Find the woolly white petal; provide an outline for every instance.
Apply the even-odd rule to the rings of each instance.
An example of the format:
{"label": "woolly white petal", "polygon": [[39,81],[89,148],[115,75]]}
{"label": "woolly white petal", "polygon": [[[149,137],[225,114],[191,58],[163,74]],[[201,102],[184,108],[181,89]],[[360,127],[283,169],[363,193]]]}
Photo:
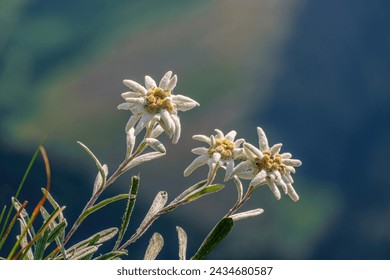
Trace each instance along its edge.
{"label": "woolly white petal", "polygon": [[286,195],[287,193],[287,187],[281,176],[280,172],[276,170],[275,170],[271,173],[274,174],[275,178],[275,182],[278,186],[282,187],[282,188]]}
{"label": "woolly white petal", "polygon": [[195,148],[191,150],[191,152],[197,155],[204,155],[208,154],[208,149],[204,147],[197,147],[199,148]]}
{"label": "woolly white petal", "polygon": [[211,144],[210,137],[208,137],[204,135],[194,135],[191,137],[195,140],[199,141],[204,142],[210,145]]}
{"label": "woolly white petal", "polygon": [[179,117],[177,115],[171,114],[171,117],[174,123],[175,127],[174,135],[173,136],[172,143],[175,144],[177,143],[180,137],[181,133],[181,125]]}
{"label": "woolly white petal", "polygon": [[239,139],[238,139],[235,141],[234,142],[235,147],[238,147],[245,142],[245,139],[241,138]]}
{"label": "woolly white petal", "polygon": [[199,103],[198,103],[194,100],[188,97],[181,95],[172,95],[172,100],[174,104],[175,104],[178,111],[187,111],[197,106],[199,106]]}
{"label": "woolly white petal", "polygon": [[150,147],[156,151],[161,153],[165,153],[166,151],[165,147],[164,146],[159,140],[152,138],[146,138],[145,141]]}
{"label": "woolly white petal", "polygon": [[222,131],[218,129],[215,129],[216,134],[215,138],[220,139],[225,138],[225,137]]}
{"label": "woolly white petal", "polygon": [[221,154],[217,152],[214,152],[211,158],[211,160],[213,163],[217,163],[219,162],[221,158]]}
{"label": "woolly white petal", "polygon": [[288,190],[287,194],[288,194],[290,198],[294,201],[298,201],[299,199],[299,197],[295,190],[291,184],[287,184]]}
{"label": "woolly white petal", "polygon": [[132,89],[137,92],[139,92],[145,95],[147,92],[146,88],[144,87],[138,83],[134,81],[130,80],[124,80],[123,83],[128,87],[131,89]]}
{"label": "woolly white petal", "polygon": [[234,130],[231,131],[227,134],[226,134],[225,138],[231,141],[234,141],[235,138],[237,134],[238,133]]}
{"label": "woolly white petal", "polygon": [[134,126],[141,117],[141,115],[132,115],[128,121],[126,125],[125,130],[127,133],[131,128],[135,127]]}
{"label": "woolly white petal", "polygon": [[[246,172],[253,169],[253,164],[251,160],[247,160],[240,163],[234,168],[233,175],[238,175],[236,176],[241,177],[240,174],[244,172]],[[254,177],[250,178],[253,179],[253,178]]]}
{"label": "woolly white petal", "polygon": [[246,171],[240,172],[240,173],[236,175],[238,177],[242,179],[249,180],[251,180],[257,175],[255,171],[253,170],[248,170]]}
{"label": "woolly white petal", "polygon": [[282,145],[280,142],[279,144],[277,144],[273,145],[270,149],[271,153],[273,156],[279,153],[281,149]]}
{"label": "woolly white petal", "polygon": [[263,158],[263,153],[257,148],[251,144],[249,143],[244,143],[244,148],[248,149],[251,152],[260,159]]}
{"label": "woolly white petal", "polygon": [[169,81],[166,87],[167,92],[168,91],[172,91],[176,86],[177,82],[177,77],[175,74]]}
{"label": "woolly white petal", "polygon": [[131,104],[135,104],[144,105],[145,103],[145,99],[142,97],[138,97],[136,98],[128,98],[124,99],[127,100],[125,101]]}
{"label": "woolly white petal", "polygon": [[267,184],[277,200],[278,200],[282,197],[281,196],[280,192],[275,183],[274,180],[268,177],[264,178],[266,179]]}
{"label": "woolly white petal", "polygon": [[118,105],[117,108],[117,109],[122,110],[130,110],[131,106],[132,107],[134,106],[128,103],[122,103]]}
{"label": "woolly white petal", "polygon": [[203,155],[194,159],[192,163],[184,170],[184,176],[188,176],[189,175],[197,168],[207,163],[207,162],[209,158],[207,155]]}
{"label": "woolly white petal", "polygon": [[145,85],[147,90],[150,90],[156,87],[157,87],[156,82],[151,77],[147,75],[146,77],[145,75]]}
{"label": "woolly white petal", "polygon": [[234,161],[232,160],[227,160],[226,163],[226,171],[224,179],[224,181],[226,181],[230,179],[232,175],[234,167]]}
{"label": "woolly white petal", "polygon": [[292,156],[292,154],[290,153],[282,153],[281,155],[282,159],[290,159]]}
{"label": "woolly white petal", "polygon": [[168,71],[162,78],[160,81],[159,86],[161,88],[164,90],[168,89],[167,88],[168,83],[171,78],[172,74],[172,71]]}
{"label": "woolly white petal", "polygon": [[291,166],[298,167],[302,165],[302,162],[300,160],[294,159],[282,159],[282,163],[288,166]]}
{"label": "woolly white petal", "polygon": [[150,137],[151,138],[156,138],[160,135],[161,135],[162,132],[164,132],[164,130],[160,125],[156,125],[156,126],[152,131]]}
{"label": "woolly white petal", "polygon": [[128,91],[130,92],[125,92],[120,95],[124,98],[134,98],[142,96],[139,92]]}
{"label": "woolly white petal", "polygon": [[268,150],[269,148],[268,144],[268,140],[265,133],[262,128],[258,127],[257,126],[257,130],[259,141],[259,146],[261,150],[261,151]]}
{"label": "woolly white petal", "polygon": [[251,186],[258,186],[265,183],[265,181],[264,181],[267,175],[267,172],[263,170],[261,171],[260,171],[250,183]]}
{"label": "woolly white petal", "polygon": [[165,109],[162,109],[160,113],[161,119],[159,123],[163,127],[165,132],[171,137],[175,130],[175,124],[171,117],[170,113]]}
{"label": "woolly white petal", "polygon": [[126,142],[127,146],[126,153],[126,159],[128,159],[132,154],[133,149],[135,144],[135,140],[134,129],[132,126],[127,132],[126,134],[127,134]]}
{"label": "woolly white petal", "polygon": [[144,114],[139,121],[136,127],[135,128],[135,135],[138,135],[142,130],[142,129],[146,127],[150,120],[151,121],[153,117],[153,115],[149,114]]}

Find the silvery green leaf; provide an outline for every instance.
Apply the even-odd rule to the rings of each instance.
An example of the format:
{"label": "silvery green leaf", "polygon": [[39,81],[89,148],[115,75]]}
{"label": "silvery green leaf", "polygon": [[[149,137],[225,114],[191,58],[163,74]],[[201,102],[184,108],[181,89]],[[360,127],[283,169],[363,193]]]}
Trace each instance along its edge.
{"label": "silvery green leaf", "polygon": [[126,194],[121,194],[104,200],[87,209],[87,210],[82,213],[78,219],[79,222],[81,223],[86,217],[104,207],[114,202],[123,199],[125,199],[129,196]]}
{"label": "silvery green leaf", "polygon": [[144,141],[153,149],[158,152],[162,153],[166,153],[166,150],[164,146],[159,140],[152,138],[146,138]]}
{"label": "silvery green leaf", "polygon": [[144,260],[154,260],[157,256],[161,250],[164,244],[164,240],[161,234],[155,232],[149,242],[149,244],[146,251],[144,256]]}
{"label": "silvery green leaf", "polygon": [[114,228],[110,228],[106,229],[94,234],[88,238],[84,240],[79,242],[71,247],[67,250],[66,251],[67,254],[71,254],[70,253],[86,247],[91,245],[91,243],[94,245],[104,243],[104,242],[109,240],[115,236],[117,234],[118,230],[117,228],[113,227]]}
{"label": "silvery green leaf", "polygon": [[63,221],[56,225],[52,228],[48,237],[47,243],[51,243],[52,242],[57,238],[61,238],[60,234],[62,235],[63,231],[64,232],[67,225],[66,221]]}
{"label": "silvery green leaf", "polygon": [[[28,245],[27,235],[23,235],[25,236],[20,240],[20,245],[22,249]],[[33,260],[34,258],[34,256],[31,248],[29,248],[26,253],[25,258],[30,259],[28,260]],[[18,219],[18,220],[20,224],[21,232],[23,232],[26,226],[23,221],[19,218]],[[17,236],[17,239],[21,238],[19,237],[21,236]]]}
{"label": "silvery green leaf", "polygon": [[135,138],[134,129],[132,126],[126,133],[127,134],[126,143],[127,148],[126,149],[126,159],[129,159],[131,156],[134,148],[136,136]]}
{"label": "silvery green leaf", "polygon": [[[47,195],[46,196],[47,199],[54,209],[60,208],[60,206],[52,196],[45,188],[41,188],[42,193]],[[61,212],[58,217],[59,219],[59,221],[63,221],[65,219],[63,213]]]}
{"label": "silvery green leaf", "polygon": [[126,171],[145,162],[153,160],[161,157],[165,155],[165,153],[157,152],[151,152],[139,156],[129,162],[124,169]]}
{"label": "silvery green leaf", "polygon": [[205,239],[196,253],[191,259],[194,260],[199,260],[204,259],[230,232],[232,230],[234,223],[233,219],[229,218],[223,218],[214,228]]}
{"label": "silvery green leaf", "polygon": [[149,210],[141,224],[137,230],[137,233],[141,233],[146,231],[151,225],[155,219],[155,214],[157,214],[165,205],[168,199],[168,193],[164,191],[160,191],[156,196]]}
{"label": "silvery green leaf", "polygon": [[133,176],[130,184],[130,188],[128,196],[128,200],[126,205],[126,209],[123,215],[121,225],[116,243],[115,242],[114,250],[116,250],[119,246],[127,230],[133,210],[135,205],[137,193],[138,193],[139,181],[140,180],[139,176]]}
{"label": "silvery green leaf", "polygon": [[105,182],[108,174],[108,167],[105,163],[102,167],[104,174],[104,178],[102,178],[100,171],[98,173],[95,180],[93,188],[93,196],[100,188],[104,187],[103,182],[104,180]]}
{"label": "silvery green leaf", "polygon": [[[50,218],[50,214],[48,212],[45,208],[44,206],[41,206],[39,210],[40,210],[42,216],[44,221],[46,221]],[[53,222],[55,223],[54,220]]]}
{"label": "silvery green leaf", "polygon": [[178,243],[179,247],[178,254],[180,260],[186,260],[187,241],[187,235],[186,233],[181,227],[177,226],[176,228],[178,235]]}
{"label": "silvery green leaf", "polygon": [[264,211],[263,209],[259,208],[257,209],[255,209],[239,213],[235,214],[230,216],[230,218],[232,218],[234,222],[239,220],[246,219],[248,218],[257,216],[263,213]]}
{"label": "silvery green leaf", "polygon": [[82,142],[78,141],[77,142],[78,144],[82,146],[93,159],[94,160],[97,167],[103,179],[103,181],[102,185],[105,185],[105,176],[103,167],[100,162],[97,158],[88,147],[83,144]]}
{"label": "silvery green leaf", "polygon": [[206,184],[207,180],[203,180],[188,188],[173,200],[171,204],[176,202],[179,201],[185,197],[189,194],[200,188],[201,188]]}
{"label": "silvery green leaf", "polygon": [[79,260],[87,256],[91,255],[97,251],[99,247],[100,246],[88,246],[90,247],[83,248],[76,251],[74,253],[70,258],[72,260]]}
{"label": "silvery green leaf", "polygon": [[[22,209],[19,216],[20,222],[23,223],[25,229],[26,226],[27,227],[29,216],[26,210],[24,209]],[[20,211],[19,210],[22,205],[16,198],[12,197],[12,199],[11,197],[12,203],[16,211]],[[35,235],[35,232],[33,226],[34,225],[30,225],[29,229],[28,227],[27,233],[32,240]]]}
{"label": "silvery green leaf", "polygon": [[49,229],[47,229],[38,239],[35,243],[34,259],[37,260],[41,260],[43,257],[47,242],[49,234]]}
{"label": "silvery green leaf", "polygon": [[224,187],[224,185],[222,184],[212,184],[214,185],[209,185],[198,189],[194,191],[182,199],[181,200],[183,203],[187,203],[198,199],[203,196],[222,190]]}

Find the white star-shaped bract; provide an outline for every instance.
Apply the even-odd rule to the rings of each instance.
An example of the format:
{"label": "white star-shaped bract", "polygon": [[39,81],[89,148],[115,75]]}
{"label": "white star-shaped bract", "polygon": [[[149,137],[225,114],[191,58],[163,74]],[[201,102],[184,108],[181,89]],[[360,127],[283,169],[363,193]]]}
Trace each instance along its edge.
{"label": "white star-shaped bract", "polygon": [[190,98],[182,95],[175,95],[171,93],[176,86],[177,82],[177,75],[172,75],[172,71],[168,71],[162,78],[158,84],[149,76],[145,76],[145,87],[134,81],[130,80],[124,80],[123,83],[132,90],[121,94],[126,102],[119,105],[117,109],[130,110],[133,114],[130,118],[126,126],[126,132],[135,126],[134,134],[137,135],[146,127],[154,127],[159,124],[172,140],[173,143],[177,143],[180,137],[181,131],[181,124],[178,115],[178,111],[187,111],[199,105],[197,102]]}
{"label": "white star-shaped bract", "polygon": [[268,185],[276,198],[280,200],[281,196],[278,187],[281,187],[286,194],[288,194],[293,201],[299,200],[299,196],[295,191],[292,185],[294,181],[290,173],[295,173],[295,168],[302,164],[300,160],[292,159],[292,155],[289,153],[285,153],[279,154],[282,144],[280,143],[269,147],[268,140],[263,130],[258,126],[257,131],[259,139],[259,149],[249,143],[243,143],[245,154],[247,159],[236,166],[232,174],[238,176],[239,178],[251,180],[250,185],[254,187],[264,185]]}
{"label": "white star-shaped bract", "polygon": [[199,155],[184,171],[184,176],[188,176],[197,168],[205,164],[208,164],[209,168],[208,178],[209,180],[215,176],[216,168],[221,167],[226,169],[225,177],[225,181],[231,178],[232,173],[234,169],[234,160],[238,158],[243,153],[243,149],[239,146],[246,140],[242,139],[234,140],[236,136],[236,131],[232,130],[228,134],[224,135],[222,131],[218,129],[215,129],[217,135],[208,137],[204,135],[194,135],[193,139],[207,143],[210,147],[199,147],[192,150],[193,153]]}

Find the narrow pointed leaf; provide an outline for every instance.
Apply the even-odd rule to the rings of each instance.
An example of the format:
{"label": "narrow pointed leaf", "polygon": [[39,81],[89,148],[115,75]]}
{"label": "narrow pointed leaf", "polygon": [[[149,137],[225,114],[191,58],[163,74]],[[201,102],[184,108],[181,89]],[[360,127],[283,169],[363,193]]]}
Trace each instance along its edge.
{"label": "narrow pointed leaf", "polygon": [[138,194],[139,180],[140,180],[139,176],[133,176],[131,181],[127,204],[126,207],[124,214],[122,218],[122,223],[119,232],[118,238],[114,247],[115,251],[119,246],[122,241],[125,234],[127,230],[130,220],[132,212],[133,211],[136,200],[137,192]]}
{"label": "narrow pointed leaf", "polygon": [[[18,209],[14,216],[10,222],[1,239],[0,240],[0,248],[2,247],[9,235],[14,225],[18,218],[22,221],[23,220],[21,217],[21,212],[23,212],[27,204],[27,201],[25,201]],[[14,251],[18,245],[19,241],[20,240],[22,239],[25,232],[22,231],[20,236],[22,237],[18,239],[14,245],[12,250]]]}
{"label": "narrow pointed leaf", "polygon": [[109,240],[115,236],[117,234],[118,230],[117,228],[113,227],[114,228],[110,228],[106,229],[94,234],[88,238],[84,240],[79,242],[71,247],[66,251],[69,255],[72,251],[76,251],[82,248],[93,245],[98,244],[104,243],[104,242]]}
{"label": "narrow pointed leaf", "polygon": [[[51,192],[47,192],[45,188],[41,188],[41,191],[46,195],[47,199],[54,209],[59,208],[60,208],[60,206],[58,202],[54,199],[50,193]],[[65,219],[63,214],[62,211],[59,215],[59,220],[61,221]]]}
{"label": "narrow pointed leaf", "polygon": [[104,170],[102,165],[95,155],[92,152],[88,147],[81,142],[79,141],[76,142],[83,147],[92,158],[94,160],[97,167],[99,171],[102,178],[102,186],[106,185],[105,184],[106,178]]}
{"label": "narrow pointed leaf", "polygon": [[172,201],[171,204],[181,200],[189,194],[202,187],[206,184],[207,180],[204,180],[188,188]]}
{"label": "narrow pointed leaf", "polygon": [[203,242],[202,244],[196,253],[191,259],[194,260],[200,260],[205,259],[210,252],[229,234],[232,229],[234,224],[233,219],[229,218],[223,218],[214,228],[209,234]]}
{"label": "narrow pointed leaf", "polygon": [[60,238],[60,234],[62,234],[63,230],[64,232],[67,225],[66,221],[63,221],[61,222],[55,226],[53,230],[51,231],[49,237],[48,235],[47,243],[49,243],[49,244],[54,241],[57,237]]}
{"label": "narrow pointed leaf", "polygon": [[[28,244],[27,235],[23,235],[25,236],[22,238],[20,239],[20,237],[20,235],[19,234],[16,238],[21,240],[20,241],[20,246],[23,248],[27,246]],[[32,260],[34,259],[34,256],[32,252],[31,247],[27,252],[25,258],[25,259]],[[25,227],[25,226],[24,222],[20,219],[18,219],[18,220],[20,224],[21,232],[23,232]]]}
{"label": "narrow pointed leaf", "polygon": [[100,189],[104,187],[104,183],[107,177],[108,173],[108,166],[105,164],[103,164],[102,168],[105,175],[104,174],[104,179],[102,176],[99,170],[95,180],[93,188],[93,195]]}
{"label": "narrow pointed leaf", "polygon": [[[50,225],[58,216],[65,208],[66,207],[62,207],[54,210],[54,211],[51,215],[50,219],[45,222],[41,228],[34,237],[28,244],[27,246],[22,248],[15,256],[13,256],[15,251],[14,250],[15,248],[12,249],[8,256],[8,259],[18,259],[21,255],[22,260],[27,252],[27,251],[46,230]],[[22,232],[21,237],[22,235],[22,238],[25,233],[26,232]],[[14,244],[17,245],[17,244],[18,243]]]}
{"label": "narrow pointed leaf", "polygon": [[128,194],[121,194],[104,200],[98,203],[92,207],[83,212],[78,219],[78,221],[81,225],[81,223],[86,217],[104,207],[110,204],[119,200],[126,199],[128,196]]}
{"label": "narrow pointed leaf", "polygon": [[189,195],[182,199],[183,202],[187,203],[198,199],[203,196],[222,190],[224,187],[224,185],[222,184],[213,184],[215,185],[211,185],[198,189],[191,193]]}
{"label": "narrow pointed leaf", "polygon": [[[29,222],[30,217],[26,210],[23,208],[20,212],[19,218],[25,223],[25,226],[27,226]],[[13,196],[12,201],[13,205],[16,211],[18,212],[21,206],[23,205],[14,197]],[[35,231],[33,225],[29,225],[31,226],[27,229],[27,232],[30,238],[32,239],[35,235]]]}
{"label": "narrow pointed leaf", "polygon": [[150,152],[145,154],[144,154],[137,157],[130,161],[125,167],[123,172],[127,171],[132,168],[146,162],[159,158],[165,155],[165,153],[157,152]]}
{"label": "narrow pointed leaf", "polygon": [[179,247],[178,254],[180,260],[186,260],[187,241],[187,235],[186,233],[181,227],[177,226],[176,228],[178,235],[178,243]]}
{"label": "narrow pointed leaf", "polygon": [[34,260],[41,260],[43,257],[47,242],[47,241],[49,234],[49,230],[47,229],[36,242],[34,253]]}

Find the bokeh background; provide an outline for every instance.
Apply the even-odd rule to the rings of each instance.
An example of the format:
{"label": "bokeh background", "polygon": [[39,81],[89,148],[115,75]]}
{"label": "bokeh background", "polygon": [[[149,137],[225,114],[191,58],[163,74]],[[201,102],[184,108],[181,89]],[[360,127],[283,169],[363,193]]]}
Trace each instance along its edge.
{"label": "bokeh background", "polygon": [[[130,114],[115,107],[123,101],[119,94],[127,90],[122,83],[123,78],[142,82],[145,73],[158,80],[169,69],[178,74],[179,80],[175,93],[190,96],[199,102],[202,106],[181,115],[183,130],[181,141],[175,146],[162,136],[169,155],[133,171],[134,175],[141,171],[141,187],[130,231],[134,231],[158,191],[166,190],[172,198],[188,186],[206,177],[207,167],[200,168],[188,178],[183,178],[182,172],[195,156],[189,151],[200,144],[190,138],[194,134],[212,134],[215,127],[227,132],[233,129],[249,142],[257,143],[256,126],[262,126],[272,143],[284,142],[283,150],[290,152],[304,162],[295,176],[295,187],[301,199],[295,204],[286,196],[277,202],[267,187],[259,189],[248,204],[247,209],[262,207],[266,212],[258,218],[240,221],[229,236],[208,258],[213,259],[390,259],[390,181],[389,177],[390,139],[390,1],[338,0],[320,1],[298,0],[284,0],[143,1],[139,0],[125,1],[92,0],[74,1],[44,0],[1,0],[0,5],[0,205],[9,204],[36,147],[43,137],[47,136],[45,144],[50,158],[53,177],[52,192],[59,202],[67,206],[65,214],[70,222],[74,221],[89,197],[96,172],[94,164],[87,154],[76,144],[77,139],[83,142],[113,171],[123,158],[125,149],[124,127]],[[159,219],[144,237],[130,248],[130,258],[141,259],[148,241],[155,230],[165,237],[165,246],[158,259],[177,259],[176,224],[187,230],[189,241],[188,256],[192,255],[208,232],[233,204],[236,196],[234,186],[229,183],[223,191],[186,206]],[[74,243],[105,227],[119,225],[124,205],[119,203],[83,222]],[[39,197],[39,189],[45,185],[44,169],[40,158],[34,166],[20,198],[31,200],[29,211]],[[127,174],[113,185],[105,196],[127,191],[131,174]]]}

